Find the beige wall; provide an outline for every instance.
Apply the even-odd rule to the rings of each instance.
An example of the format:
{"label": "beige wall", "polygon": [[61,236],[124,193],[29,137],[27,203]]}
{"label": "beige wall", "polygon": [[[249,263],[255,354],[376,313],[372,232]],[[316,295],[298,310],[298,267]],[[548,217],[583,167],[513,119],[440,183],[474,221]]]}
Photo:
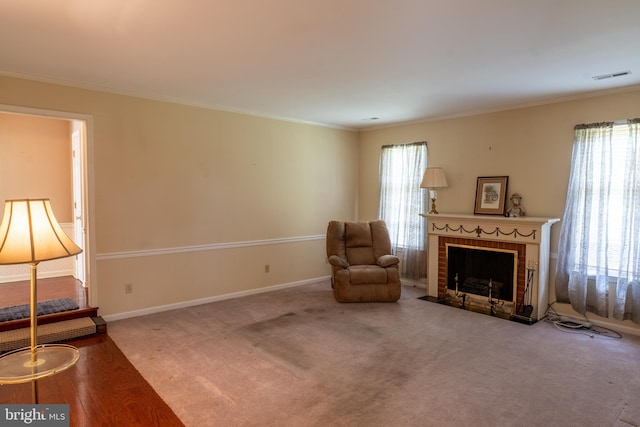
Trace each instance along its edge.
{"label": "beige wall", "polygon": [[[383,144],[395,144],[426,140],[428,144],[428,162],[430,166],[442,166],[450,187],[439,191],[437,204],[439,212],[473,214],[477,176],[509,176],[509,193],[518,192],[523,197],[522,202],[528,216],[562,217],[564,208],[569,175],[574,126],[578,124],[640,117],[640,90],[636,88],[627,92],[488,114],[418,123],[363,132],[360,138],[359,218],[371,218],[377,216],[378,196],[378,170],[380,149]],[[556,253],[561,222],[552,227],[551,252]]]}
{"label": "beige wall", "polygon": [[72,207],[71,146],[70,122],[65,120],[0,113],[0,157],[2,161],[0,168],[0,218],[4,209],[4,201],[10,199],[37,198],[49,198],[57,220],[62,223],[72,223]]}
{"label": "beige wall", "polygon": [[[97,271],[91,271],[101,315],[109,315],[274,285],[291,283],[328,275],[323,239],[306,237],[324,235],[328,221],[335,218],[356,219],[358,148],[357,133],[353,132],[237,114],[0,76],[0,104],[91,115],[89,158],[93,160],[90,170],[94,185],[89,195]],[[124,283],[133,283],[133,294],[124,294]],[[264,245],[260,242],[283,238],[280,243]],[[264,264],[270,264],[270,273],[264,273]]]}
{"label": "beige wall", "polygon": [[509,175],[509,193],[518,192],[523,196],[522,203],[530,216],[547,216],[560,217],[563,213],[573,140],[573,128],[576,124],[623,119],[640,116],[640,90],[630,92],[494,113],[420,123],[363,132],[360,138],[360,194],[359,213],[362,218],[377,216],[378,192],[378,171],[380,147],[385,144],[396,144],[427,140],[428,146],[429,166],[443,166],[450,187],[438,191],[438,209],[450,213],[473,213],[477,177]]}
{"label": "beige wall", "polygon": [[[369,219],[377,217],[379,153],[381,145],[428,140],[430,164],[444,167],[450,186],[439,192],[438,208],[443,212],[472,214],[477,176],[509,175],[509,192],[520,192],[529,216],[563,216],[574,124],[640,117],[640,90],[508,111],[406,125],[358,133],[143,99],[0,76],[0,104],[66,112],[91,116],[90,173],[93,183],[89,196],[96,271],[91,271],[101,315],[109,315],[309,279],[329,274],[322,239],[329,219]],[[558,224],[552,230],[552,252],[557,251]],[[124,283],[133,283],[134,293],[124,294]],[[264,265],[270,264],[271,273],[264,273]]]}

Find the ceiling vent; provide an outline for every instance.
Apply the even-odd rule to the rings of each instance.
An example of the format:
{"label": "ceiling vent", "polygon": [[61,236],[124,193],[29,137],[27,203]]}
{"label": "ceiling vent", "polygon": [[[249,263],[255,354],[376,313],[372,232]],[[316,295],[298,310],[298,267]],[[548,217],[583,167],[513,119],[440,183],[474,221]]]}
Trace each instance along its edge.
{"label": "ceiling vent", "polygon": [[629,71],[621,71],[623,72],[618,72],[614,73],[599,75],[591,77],[595,80],[603,80],[611,78],[619,77],[631,74],[631,72]]}

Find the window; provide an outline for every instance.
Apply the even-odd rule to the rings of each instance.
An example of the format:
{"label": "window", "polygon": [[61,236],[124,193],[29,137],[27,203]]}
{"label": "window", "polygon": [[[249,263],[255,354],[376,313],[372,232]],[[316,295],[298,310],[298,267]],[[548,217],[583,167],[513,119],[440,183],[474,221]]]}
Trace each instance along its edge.
{"label": "window", "polygon": [[576,126],[567,199],[561,232],[556,277],[556,291],[559,302],[571,302],[574,309],[583,314],[589,311],[608,318],[612,307],[612,316],[618,319],[630,319],[640,324],[640,145],[639,132],[640,120],[630,120],[624,123],[600,123]]}
{"label": "window", "polygon": [[426,141],[410,144],[382,146],[380,169],[380,189],[379,218],[385,220],[389,230],[392,247],[395,254],[401,258],[400,268],[402,277],[417,279],[426,276],[426,256],[424,252],[425,243],[424,220],[419,214],[425,212],[425,191],[420,186],[422,175],[427,165],[427,146]]}
{"label": "window", "polygon": [[[628,136],[626,125],[615,125],[611,130],[611,137],[597,138],[589,142],[592,146],[592,150],[600,155],[590,161],[591,179],[580,181],[578,186],[572,191],[577,192],[576,197],[584,197],[584,201],[577,206],[576,219],[579,230],[586,230],[575,235],[576,245],[587,249],[586,263],[585,267],[588,275],[593,276],[598,274],[598,265],[603,264],[606,268],[606,275],[612,277],[618,277],[619,273],[622,237],[622,206],[626,186],[624,172],[625,157],[627,153]],[[594,241],[595,245],[590,244],[593,236],[600,236]]]}

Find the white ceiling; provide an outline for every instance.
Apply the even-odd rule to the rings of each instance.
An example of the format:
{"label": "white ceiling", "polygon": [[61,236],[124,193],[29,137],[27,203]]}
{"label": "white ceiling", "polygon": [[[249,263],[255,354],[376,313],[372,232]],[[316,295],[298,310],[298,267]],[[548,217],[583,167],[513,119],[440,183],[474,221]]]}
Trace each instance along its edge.
{"label": "white ceiling", "polygon": [[[0,0],[0,74],[17,76],[258,115],[356,129],[402,122],[477,113],[582,96],[590,93],[640,84],[640,1],[632,0],[151,0]],[[592,76],[631,70],[631,75],[596,81]]]}

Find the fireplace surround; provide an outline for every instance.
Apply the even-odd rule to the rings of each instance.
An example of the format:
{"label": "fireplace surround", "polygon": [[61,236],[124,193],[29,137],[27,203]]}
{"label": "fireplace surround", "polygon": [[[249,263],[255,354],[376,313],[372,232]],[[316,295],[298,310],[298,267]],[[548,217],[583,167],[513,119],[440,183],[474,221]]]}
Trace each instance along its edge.
{"label": "fireplace surround", "polygon": [[[493,309],[496,300],[507,317],[532,323],[543,317],[548,305],[548,291],[550,231],[551,227],[559,218],[522,217],[514,218],[490,215],[438,214],[421,214],[427,220],[428,244],[428,296],[439,301],[454,300],[461,295],[470,296],[471,300],[484,302]],[[495,251],[503,253],[512,253],[515,260],[514,265],[511,300],[507,301],[493,296],[480,295],[453,289],[449,285],[453,279],[448,274],[447,247],[461,247],[483,251]],[[489,277],[473,278],[480,287],[488,281]]]}

